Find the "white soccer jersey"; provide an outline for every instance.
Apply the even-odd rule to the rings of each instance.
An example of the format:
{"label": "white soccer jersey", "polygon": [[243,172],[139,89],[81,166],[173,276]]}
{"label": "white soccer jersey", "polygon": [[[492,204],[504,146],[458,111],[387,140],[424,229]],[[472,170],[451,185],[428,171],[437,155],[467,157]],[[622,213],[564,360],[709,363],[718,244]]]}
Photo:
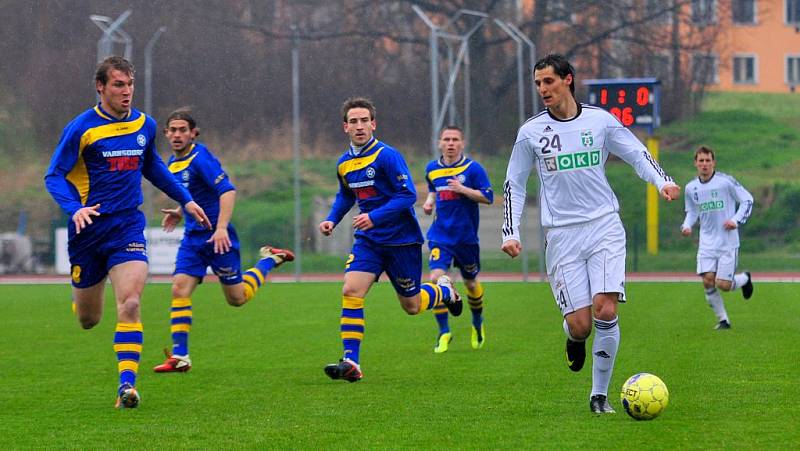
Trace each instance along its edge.
{"label": "white soccer jersey", "polygon": [[700,222],[700,230],[699,251],[724,249],[739,246],[739,239],[738,228],[731,230],[725,230],[724,223],[730,219],[740,225],[745,223],[752,212],[753,196],[732,176],[716,171],[707,182],[703,182],[697,177],[687,184],[685,194],[685,206],[686,216],[681,228],[692,228],[699,216]]}
{"label": "white soccer jersey", "polygon": [[540,200],[541,222],[544,227],[558,227],[584,223],[619,211],[619,203],[607,180],[604,167],[610,153],[617,156],[632,166],[642,179],[657,186],[659,190],[672,180],[655,161],[642,143],[614,117],[603,109],[578,103],[578,113],[573,119],[560,120],[551,115],[547,110],[528,120],[519,130],[508,166],[504,189],[504,210],[503,241],[519,240],[520,219],[526,196],[526,184],[532,168],[536,167],[540,182],[539,196]]}

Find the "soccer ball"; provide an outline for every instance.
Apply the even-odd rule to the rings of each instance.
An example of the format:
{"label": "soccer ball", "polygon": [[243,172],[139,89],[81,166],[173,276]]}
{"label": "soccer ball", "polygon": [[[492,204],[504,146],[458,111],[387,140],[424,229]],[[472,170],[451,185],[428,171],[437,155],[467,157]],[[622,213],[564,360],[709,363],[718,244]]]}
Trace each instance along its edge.
{"label": "soccer ball", "polygon": [[622,404],[626,412],[632,417],[637,420],[650,420],[660,415],[667,406],[669,402],[669,393],[667,388],[663,381],[655,375],[647,373],[639,373],[632,376],[626,381],[622,387],[620,396]]}

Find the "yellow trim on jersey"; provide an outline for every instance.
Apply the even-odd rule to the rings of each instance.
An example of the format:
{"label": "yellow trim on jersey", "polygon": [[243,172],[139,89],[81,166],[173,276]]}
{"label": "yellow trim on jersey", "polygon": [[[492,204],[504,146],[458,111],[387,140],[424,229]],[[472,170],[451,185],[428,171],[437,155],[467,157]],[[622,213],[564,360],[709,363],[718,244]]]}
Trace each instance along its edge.
{"label": "yellow trim on jersey", "polygon": [[435,179],[442,177],[451,177],[455,175],[459,174],[465,171],[473,162],[472,161],[467,164],[463,166],[457,167],[439,169],[428,172],[428,179],[432,181]]}
{"label": "yellow trim on jersey", "polygon": [[366,321],[362,318],[354,318],[342,317],[340,320],[340,324],[343,325],[357,325],[364,326]]}
{"label": "yellow trim on jersey", "polygon": [[[175,161],[170,164],[168,168],[171,173],[176,173],[181,171],[187,168],[198,154],[194,154],[190,158],[183,160]],[[191,153],[195,146],[194,142],[188,152]]]}
{"label": "yellow trim on jersey", "polygon": [[115,352],[134,352],[141,353],[142,349],[142,344],[126,343],[121,343],[119,344],[114,344],[113,348]]}
{"label": "yellow trim on jersey", "polygon": [[89,190],[89,182],[88,171],[86,167],[85,162],[82,156],[82,149],[79,153],[78,158],[75,165],[66,176],[66,180],[74,186],[80,195],[80,203],[85,206],[88,198]]}
{"label": "yellow trim on jersey", "polygon": [[343,177],[348,173],[357,170],[362,169],[375,161],[381,152],[383,148],[379,148],[374,154],[364,157],[355,158],[341,163],[338,167],[338,176]]}
{"label": "yellow trim on jersey", "polygon": [[114,120],[113,118],[105,114],[99,107],[99,105],[96,105],[94,108],[95,113],[102,118],[106,119],[107,120]]}
{"label": "yellow trim on jersey", "polygon": [[140,130],[144,125],[146,118],[146,114],[140,113],[140,117],[133,121],[123,122],[117,122],[96,127],[90,128],[83,133],[80,140],[79,153],[88,146],[102,139],[113,137],[121,136],[134,133]]}

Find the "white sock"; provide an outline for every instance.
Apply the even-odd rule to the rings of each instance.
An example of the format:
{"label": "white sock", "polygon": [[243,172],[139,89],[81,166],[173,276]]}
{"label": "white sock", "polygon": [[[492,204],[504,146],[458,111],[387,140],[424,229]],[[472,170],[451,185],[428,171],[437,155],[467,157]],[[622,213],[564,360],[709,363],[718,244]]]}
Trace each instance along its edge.
{"label": "white sock", "polygon": [[620,330],[618,324],[618,319],[616,316],[613,320],[605,321],[594,318],[595,334],[592,349],[593,358],[592,375],[592,396],[598,394],[607,395],[620,340]]}
{"label": "white sock", "polygon": [[731,289],[733,290],[741,288],[741,286],[747,283],[749,279],[746,273],[739,273],[739,274],[735,274],[733,277],[733,285]]}
{"label": "white sock", "polygon": [[563,328],[567,337],[572,341],[575,342],[583,342],[587,339],[577,339],[572,336],[570,332],[568,324],[566,320],[564,320],[563,323]]}
{"label": "white sock", "polygon": [[720,294],[716,288],[706,288],[705,291],[705,296],[710,306],[713,310],[717,317],[719,321],[728,321],[728,316],[725,308],[723,299]]}

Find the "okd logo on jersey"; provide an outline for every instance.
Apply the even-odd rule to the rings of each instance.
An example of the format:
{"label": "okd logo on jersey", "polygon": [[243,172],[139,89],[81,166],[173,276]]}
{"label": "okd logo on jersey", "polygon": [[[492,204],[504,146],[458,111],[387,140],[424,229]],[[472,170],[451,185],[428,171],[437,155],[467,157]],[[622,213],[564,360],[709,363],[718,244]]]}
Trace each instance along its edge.
{"label": "okd logo on jersey", "polygon": [[724,201],[721,200],[717,201],[710,201],[704,202],[700,204],[700,212],[704,212],[724,209]]}
{"label": "okd logo on jersey", "polygon": [[564,154],[554,157],[548,157],[544,158],[546,170],[551,172],[556,171],[563,171],[586,168],[593,166],[597,166],[600,164],[601,150],[592,150],[594,151],[583,152],[579,152],[568,154]]}

